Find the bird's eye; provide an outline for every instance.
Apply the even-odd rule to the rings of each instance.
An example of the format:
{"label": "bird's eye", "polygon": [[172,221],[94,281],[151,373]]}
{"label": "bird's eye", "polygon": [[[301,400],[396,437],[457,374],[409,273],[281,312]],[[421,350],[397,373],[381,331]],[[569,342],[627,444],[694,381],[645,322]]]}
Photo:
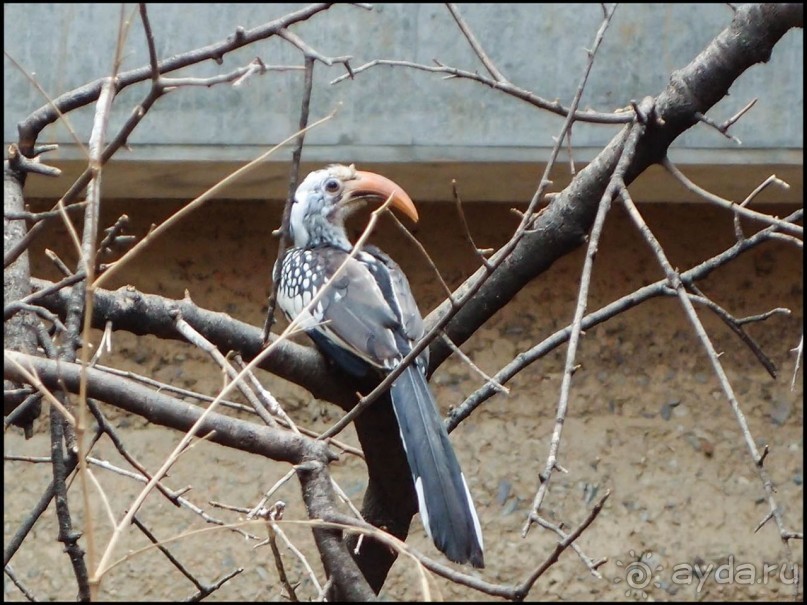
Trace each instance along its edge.
{"label": "bird's eye", "polygon": [[337,193],[341,188],[341,184],[339,180],[334,178],[330,178],[325,181],[324,186],[324,190],[329,193]]}

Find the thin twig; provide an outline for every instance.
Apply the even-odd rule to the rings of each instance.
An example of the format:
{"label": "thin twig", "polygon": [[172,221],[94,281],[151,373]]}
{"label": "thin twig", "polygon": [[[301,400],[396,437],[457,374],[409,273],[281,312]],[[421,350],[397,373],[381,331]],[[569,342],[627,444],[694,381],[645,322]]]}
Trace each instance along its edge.
{"label": "thin twig", "polygon": [[307,64],[309,59],[319,61],[330,67],[335,63],[342,63],[350,75],[351,69],[349,63],[352,57],[350,56],[329,57],[323,55],[317,51],[296,34],[286,28],[283,28],[278,31],[279,36],[300,50],[304,54]]}
{"label": "thin twig", "polygon": [[147,44],[151,78],[154,85],[156,85],[160,77],[160,72],[155,42],[151,26],[146,3],[138,3],[139,11]]}
{"label": "thin twig", "polygon": [[[57,99],[53,99],[42,87],[36,79],[32,75],[32,71],[24,69],[18,61],[4,48],[4,55],[10,60],[17,70],[25,76],[34,86],[46,101],[46,108],[53,111],[52,121],[58,120],[63,123],[73,141],[84,157],[89,157],[87,149],[73,127],[65,112],[61,110]],[[29,153],[29,148],[22,136],[19,145],[14,144],[14,149],[20,151],[22,156],[27,157],[34,157],[32,153]],[[31,141],[31,148],[35,141]]]}
{"label": "thin twig", "polygon": [[85,279],[86,275],[83,271],[72,275],[39,290],[35,291],[21,299],[20,302],[30,303],[44,297],[46,297],[62,289],[73,285]]}
{"label": "thin twig", "polygon": [[530,91],[519,87],[509,82],[501,82],[475,72],[471,72],[448,66],[442,65],[431,66],[407,61],[376,59],[352,70],[352,75],[343,75],[331,81],[332,85],[345,80],[377,66],[384,66],[403,67],[440,74],[444,74],[456,78],[469,79],[480,83],[526,102],[531,105],[551,112],[562,117],[571,115],[575,121],[603,124],[625,124],[631,121],[633,115],[629,113],[607,113],[591,111],[571,111],[570,107],[565,107],[557,101],[551,102],[542,98]]}
{"label": "thin twig", "polygon": [[69,451],[65,454],[63,419],[57,408],[51,408],[50,414],[52,466],[53,470],[53,490],[58,522],[58,540],[63,543],[64,549],[70,560],[78,587],[78,601],[90,601],[91,589],[87,566],[84,556],[84,549],[77,543],[83,532],[74,529],[67,496],[66,478],[69,473],[65,455],[72,457]]}
{"label": "thin twig", "polygon": [[786,243],[795,246],[801,250],[803,250],[803,241],[793,236],[780,233],[775,233],[771,235],[771,239],[775,239]]}
{"label": "thin twig", "polygon": [[281,519],[285,505],[284,501],[279,501],[269,509],[261,511],[261,517],[266,521],[265,525],[268,537],[266,542],[270,545],[276,570],[277,570],[280,582],[286,590],[286,597],[293,602],[297,602],[300,600],[296,593],[294,586],[292,586],[288,579],[282,557],[276,542],[276,532],[277,524],[272,522],[275,519]]}
{"label": "thin twig", "polygon": [[517,594],[526,596],[529,590],[537,579],[552,565],[559,559],[561,553],[573,543],[598,516],[610,494],[610,490],[607,490],[603,496],[579,525],[562,540],[558,543],[553,551],[549,556],[530,576],[521,586]]}
{"label": "thin twig", "polygon": [[686,315],[704,349],[740,427],[745,442],[757,472],[768,502],[769,511],[775,520],[786,552],[788,561],[792,563],[792,554],[782,512],[775,499],[775,489],[772,480],[763,464],[764,458],[760,453],[745,416],[742,410],[712,342],[697,314],[689,297],[686,292],[680,275],[672,266],[657,239],[647,225],[636,207],[623,183],[620,191],[620,195],[630,217],[654,253],[667,278],[670,286],[676,290]]}
{"label": "thin twig", "polygon": [[148,540],[154,544],[157,548],[174,566],[181,573],[200,591],[205,591],[205,586],[190,573],[182,564],[154,535],[135,515],[132,520],[134,525],[145,535]]}
{"label": "thin twig", "polygon": [[67,267],[67,266],[55,252],[49,249],[45,249],[45,254],[62,274],[67,277],[71,276],[75,273]]}
{"label": "thin twig", "polygon": [[507,82],[506,78],[500,72],[484,50],[472,31],[460,14],[455,4],[447,2],[446,6],[475,53],[493,78],[498,82]]}
{"label": "thin twig", "polygon": [[[577,554],[583,563],[589,570],[592,575],[598,579],[603,579],[602,574],[597,570],[609,560],[606,556],[595,561],[585,554],[575,541],[571,547]],[[568,535],[562,530],[560,526],[551,523],[542,517],[538,516],[535,521],[543,527],[557,534],[562,541],[568,538]]]}
{"label": "thin twig", "polygon": [[228,581],[243,572],[244,568],[239,567],[221,577],[221,578],[212,584],[206,586],[201,590],[187,598],[187,602],[198,602],[205,598],[223,586]]}
{"label": "thin twig", "polygon": [[106,321],[101,339],[93,356],[89,363],[89,367],[94,367],[101,358],[105,352],[110,354],[112,351],[112,343],[113,325],[111,321]]}
{"label": "thin twig", "polygon": [[280,284],[281,270],[287,247],[291,236],[289,224],[294,195],[299,181],[300,164],[304,140],[304,135],[307,130],[310,110],[310,103],[313,86],[313,79],[314,59],[307,55],[305,63],[305,70],[304,87],[298,128],[300,133],[295,142],[295,146],[293,151],[288,193],[282,216],[279,237],[278,251],[272,273],[272,283],[268,301],[267,313],[263,328],[262,339],[264,346],[268,345],[270,332],[274,323],[277,300],[277,290]]}
{"label": "thin twig", "polygon": [[536,518],[549,488],[551,476],[557,467],[559,450],[568,407],[572,376],[576,368],[576,358],[579,339],[582,333],[582,322],[588,302],[588,296],[594,260],[598,249],[600,238],[613,197],[618,191],[618,183],[633,160],[637,145],[646,128],[639,118],[640,114],[649,114],[653,112],[653,99],[649,98],[644,99],[636,112],[636,119],[623,146],[613,175],[600,200],[597,213],[591,231],[581,274],[579,291],[571,328],[555,420],[549,450],[543,470],[539,475],[539,486],[534,497],[530,512],[522,528],[522,537],[526,535]]}
{"label": "thin twig", "polygon": [[[39,499],[30,509],[28,514],[23,520],[20,527],[10,538],[5,541],[4,548],[4,566],[8,565],[11,560],[35,524],[48,507],[55,493],[53,480],[52,480]],[[77,465],[77,459],[73,456],[68,456],[65,461],[65,474],[71,474]],[[97,430],[93,438],[93,445],[101,437],[102,432]]]}
{"label": "thin twig", "polygon": [[[162,483],[158,483],[158,489],[165,492],[166,496],[173,502],[189,510],[200,517],[207,523],[227,528],[226,523],[210,515],[182,495],[181,492],[186,492],[187,489],[175,492],[167,487]],[[107,461],[89,456],[87,461],[92,465],[142,483],[147,483],[149,479],[149,475],[141,472],[133,472],[113,465]],[[257,536],[250,534],[239,528],[232,528],[248,540],[259,540]]]}
{"label": "thin twig", "polygon": [[497,391],[503,394],[509,394],[510,389],[498,383],[480,368],[456,345],[452,341],[444,331],[442,334],[443,340],[452,350],[455,353],[476,373],[480,376]]}
{"label": "thin twig", "polygon": [[694,117],[705,124],[715,129],[721,134],[738,145],[742,145],[742,141],[738,138],[734,136],[727,132],[727,129],[723,128],[709,117],[699,112],[695,112]]}
{"label": "thin twig", "polygon": [[[35,213],[26,211],[16,212],[5,210],[4,213],[4,218],[8,220],[25,220],[34,223],[44,220],[55,218],[61,214],[59,210],[44,211]],[[87,202],[83,201],[84,202],[76,202],[65,208],[68,212],[80,210],[86,206]]]}
{"label": "thin twig", "polygon": [[[182,397],[191,398],[203,402],[212,402],[216,397],[207,395],[179,387],[128,371],[120,370],[109,366],[95,365],[95,368],[114,375],[124,377],[154,387],[160,391],[174,393]],[[337,439],[330,439],[327,443],[346,453],[363,458],[363,452],[359,449]],[[220,405],[249,414],[258,415],[253,407],[227,400],[221,400]],[[302,434],[311,437],[315,437],[320,433],[304,427],[297,427]],[[280,423],[287,428],[292,427],[281,418]],[[241,358],[236,356],[236,360]]]}
{"label": "thin twig", "polygon": [[[17,420],[26,416],[30,409],[41,404],[42,394],[37,392],[27,395],[26,398],[11,412],[4,416],[4,432],[10,427],[15,425]],[[27,389],[19,389],[22,390],[29,390]]]}
{"label": "thin twig", "polygon": [[399,229],[405,236],[420,252],[422,256],[432,270],[433,273],[442,287],[448,299],[453,301],[452,296],[452,292],[442,276],[440,271],[423,245],[403,224],[397,216],[392,212],[388,212],[388,214]]}
{"label": "thin twig", "polygon": [[801,360],[803,355],[803,346],[804,336],[802,333],[799,343],[797,347],[790,351],[796,353],[796,357],[794,369],[793,378],[791,384],[791,390],[795,390],[795,383],[798,373],[800,365]]}
{"label": "thin twig", "polygon": [[4,568],[5,573],[29,601],[34,602],[38,602],[39,600],[33,594],[22,582],[16,575],[10,565],[6,565]]}
{"label": "thin twig", "polygon": [[8,149],[8,160],[10,168],[17,172],[24,173],[32,173],[52,177],[57,177],[61,176],[62,170],[42,163],[38,158],[30,159],[23,155],[15,143],[12,143]]}
{"label": "thin twig", "polygon": [[571,126],[565,138],[567,145],[567,151],[569,162],[570,176],[573,177],[576,175],[576,169],[573,155],[572,132],[572,128]]}
{"label": "thin twig", "polygon": [[[666,295],[669,287],[666,279],[662,279],[619,298],[583,318],[582,329],[585,331],[653,298]],[[769,227],[744,240],[738,241],[728,249],[706,260],[681,274],[683,283],[692,283],[707,276],[744,253],[766,242],[775,232],[776,227]],[[498,383],[505,384],[525,368],[567,341],[571,333],[571,326],[565,326],[529,349],[519,354],[495,374],[494,378]],[[497,392],[489,385],[485,385],[467,397],[465,401],[450,412],[448,426],[450,431],[478,407]],[[799,209],[783,220],[796,221],[803,219],[803,209]]]}
{"label": "thin twig", "polygon": [[[95,419],[98,427],[110,440],[121,457],[125,460],[145,478],[144,482],[150,480],[152,476],[147,470],[144,465],[137,460],[128,450],[123,441],[111,423],[107,420],[100,407],[95,401],[89,398],[87,402],[90,411]],[[178,499],[178,495],[174,493],[158,481],[155,487],[175,506],[179,506]]]}
{"label": "thin twig", "polygon": [[105,235],[99,244],[97,253],[99,255],[111,252],[113,247],[117,242],[122,233],[127,227],[129,223],[129,216],[125,214],[118,218],[114,225],[105,229],[104,231]]}
{"label": "thin twig", "polygon": [[61,332],[66,332],[66,328],[59,318],[59,317],[42,307],[23,302],[18,300],[9,304],[4,307],[4,319],[8,320],[15,314],[21,311],[25,311],[36,314],[43,319],[51,323]]}
{"label": "thin twig", "polygon": [[[116,71],[104,80],[98,100],[89,141],[89,165],[92,175],[87,187],[87,204],[85,208],[81,244],[81,256],[75,272],[83,271],[88,277],[86,281],[79,282],[72,292],[68,304],[65,323],[67,327],[66,337],[60,349],[60,359],[70,362],[76,361],[76,349],[79,345],[79,334],[82,342],[79,355],[82,366],[87,367],[89,363],[94,294],[92,283],[96,272],[96,259],[98,228],[101,209],[102,153],[116,88]],[[75,429],[75,445],[68,443],[78,454],[78,475],[85,512],[92,510],[90,482],[94,480],[86,463],[86,457],[89,453],[85,445],[87,429],[87,394],[86,373],[81,373]],[[84,533],[87,545],[87,560],[91,571],[96,569],[95,525],[90,514],[84,524]],[[97,599],[98,585],[88,579],[91,598]],[[117,57],[121,51],[122,41],[120,32],[117,42]]]}
{"label": "thin twig", "polygon": [[251,519],[259,515],[265,508],[268,501],[276,491],[293,477],[295,476],[296,471],[293,467],[269,489],[264,494],[261,499],[247,514],[247,519]]}
{"label": "thin twig", "polygon": [[310,580],[320,595],[323,594],[323,588],[316,576],[316,575],[307,558],[300,549],[296,547],[279,525],[276,523],[272,523],[272,528],[277,535],[283,540],[287,547],[301,562],[307,573]]}
{"label": "thin twig", "polygon": [[[729,312],[706,296],[696,285],[690,283],[689,287],[696,295],[689,295],[692,300],[703,304],[713,311],[743,342],[752,352],[773,379],[777,378],[777,370],[775,365],[756,342],[742,327],[746,323],[757,321],[762,321],[777,313],[791,314],[788,309],[776,309],[767,313],[740,320],[736,319]],[[677,292],[671,289],[671,293],[677,296]]]}
{"label": "thin twig", "polygon": [[182,87],[205,87],[209,88],[220,84],[231,83],[233,87],[242,86],[251,76],[264,74],[270,71],[288,71],[304,69],[299,66],[266,66],[261,59],[255,58],[251,62],[228,73],[204,78],[198,77],[173,78],[161,77],[160,84],[166,93]]}
{"label": "thin twig", "polygon": [[[262,385],[253,372],[247,372],[246,377],[249,382],[254,393],[257,395],[259,404],[267,409],[274,415],[279,417],[281,423],[295,433],[301,434],[300,430],[273,395]],[[232,356],[235,364],[239,371],[244,369],[246,365],[240,355],[236,353]]]}
{"label": "thin twig", "polygon": [[754,98],[741,109],[733,116],[728,119],[722,124],[718,127],[721,131],[725,131],[736,122],[757,103],[758,99]]}
{"label": "thin twig", "polygon": [[492,249],[483,249],[477,246],[470,231],[464,211],[462,201],[460,197],[456,180],[452,178],[452,193],[460,220],[460,224],[463,230],[463,234],[482,264],[489,269],[492,269],[491,264],[486,255],[491,253]]}
{"label": "thin twig", "polygon": [[737,204],[729,200],[724,199],[700,187],[686,177],[669,159],[665,157],[660,164],[687,189],[713,203],[737,213],[747,218],[755,220],[771,225],[775,225],[785,232],[803,238],[803,228],[767,214],[751,210],[744,207],[753,196],[760,191],[762,187],[772,183],[788,188],[790,187],[785,182],[770,176],[755,192],[741,204]]}
{"label": "thin twig", "polygon": [[[192,344],[209,355],[221,368],[230,380],[235,380],[239,373],[216,347],[183,319],[181,312],[177,310],[172,312],[175,327],[182,336]],[[240,380],[236,386],[242,394],[248,400],[259,417],[269,426],[277,428],[278,424],[267,410],[268,405],[264,404],[244,380]],[[244,372],[247,377],[252,372]]]}

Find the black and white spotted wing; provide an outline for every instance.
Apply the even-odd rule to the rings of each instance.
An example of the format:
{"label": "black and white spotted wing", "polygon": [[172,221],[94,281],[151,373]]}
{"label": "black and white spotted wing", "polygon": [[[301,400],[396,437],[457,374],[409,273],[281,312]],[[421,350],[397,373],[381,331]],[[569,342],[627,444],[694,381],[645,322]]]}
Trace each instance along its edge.
{"label": "black and white spotted wing", "polygon": [[[332,248],[317,248],[309,249],[291,248],[284,258],[278,295],[278,304],[289,319],[299,318],[300,326],[316,339],[317,334],[324,336],[333,344],[377,368],[391,369],[402,356],[396,345],[395,332],[400,330],[400,321],[385,299],[381,290],[365,264],[341,250]],[[345,267],[340,275],[331,282],[323,296],[306,312],[306,308],[344,262]]]}

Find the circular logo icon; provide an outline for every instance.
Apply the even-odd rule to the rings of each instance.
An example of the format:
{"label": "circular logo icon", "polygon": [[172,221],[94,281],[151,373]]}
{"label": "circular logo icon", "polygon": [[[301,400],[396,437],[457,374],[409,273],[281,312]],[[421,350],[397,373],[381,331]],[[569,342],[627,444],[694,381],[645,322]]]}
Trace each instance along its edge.
{"label": "circular logo icon", "polygon": [[654,580],[654,576],[664,569],[661,565],[652,566],[657,559],[650,550],[639,556],[632,548],[628,553],[630,558],[627,562],[617,559],[616,564],[620,571],[620,576],[613,579],[615,584],[625,583],[626,587],[625,596],[645,600],[650,597],[645,589],[651,586],[660,588],[661,584]]}

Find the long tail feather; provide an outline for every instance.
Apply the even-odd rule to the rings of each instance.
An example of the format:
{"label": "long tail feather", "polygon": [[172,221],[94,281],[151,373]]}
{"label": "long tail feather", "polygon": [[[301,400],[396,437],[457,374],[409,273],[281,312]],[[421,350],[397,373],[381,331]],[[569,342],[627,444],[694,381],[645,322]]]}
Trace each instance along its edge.
{"label": "long tail feather", "polygon": [[468,487],[425,378],[416,366],[412,365],[405,370],[393,384],[390,391],[394,410],[397,418],[407,458],[416,488],[421,515],[425,528],[437,547],[451,560],[460,563],[470,562],[474,567],[484,567],[482,534],[481,529]]}

